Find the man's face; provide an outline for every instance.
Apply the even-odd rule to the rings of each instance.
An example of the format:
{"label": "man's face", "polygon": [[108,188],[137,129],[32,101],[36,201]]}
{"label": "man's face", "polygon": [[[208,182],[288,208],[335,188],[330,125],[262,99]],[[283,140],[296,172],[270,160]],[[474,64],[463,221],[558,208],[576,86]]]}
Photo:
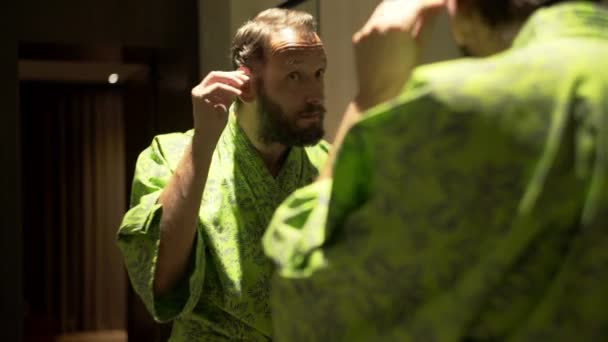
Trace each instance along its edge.
{"label": "man's face", "polygon": [[324,74],[326,66],[326,56],[322,43],[317,35],[313,33],[299,33],[293,29],[285,29],[273,35],[266,53],[266,61],[260,76],[257,80],[258,98],[260,125],[259,138],[266,143],[279,143],[289,146],[302,146],[315,144],[324,136],[323,121],[326,110],[324,106]]}

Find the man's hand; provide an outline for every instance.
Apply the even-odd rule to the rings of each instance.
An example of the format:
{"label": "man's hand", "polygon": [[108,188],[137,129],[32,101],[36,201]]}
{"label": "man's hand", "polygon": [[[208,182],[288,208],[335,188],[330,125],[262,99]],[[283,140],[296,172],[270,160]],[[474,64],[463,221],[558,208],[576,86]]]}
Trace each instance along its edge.
{"label": "man's hand", "polygon": [[199,85],[193,88],[191,92],[193,105],[193,114],[195,134],[202,138],[207,143],[215,143],[221,134],[227,121],[227,116],[229,107],[236,97],[242,94],[242,89],[249,81],[249,76],[242,70],[228,72],[214,71],[208,74]]}
{"label": "man's hand", "polygon": [[381,2],[367,22],[353,37],[359,85],[359,92],[355,101],[360,109],[364,110],[391,99],[398,95],[409,78],[411,72],[417,64],[421,41],[420,37],[423,30],[427,26],[432,16],[444,7],[444,0],[393,0]]}
{"label": "man's hand", "polygon": [[403,88],[417,62],[420,46],[420,37],[424,28],[428,25],[432,15],[444,6],[444,0],[394,0],[382,2],[376,9],[368,21],[353,37],[355,52],[356,66],[359,84],[359,91],[356,97],[349,105],[343,116],[342,121],[338,129],[331,152],[319,179],[333,177],[333,167],[336,156],[346,135],[352,126],[358,122],[363,112],[376,105],[391,99],[398,95]]}

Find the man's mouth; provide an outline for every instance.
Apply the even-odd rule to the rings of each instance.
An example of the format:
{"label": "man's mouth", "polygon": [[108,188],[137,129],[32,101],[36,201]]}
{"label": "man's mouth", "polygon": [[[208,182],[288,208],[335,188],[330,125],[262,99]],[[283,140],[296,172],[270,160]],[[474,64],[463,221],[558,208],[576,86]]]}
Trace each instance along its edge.
{"label": "man's mouth", "polygon": [[298,116],[303,119],[322,119],[326,111],[324,107],[322,106],[310,106],[304,110],[300,112]]}
{"label": "man's mouth", "polygon": [[305,112],[300,114],[300,117],[303,118],[307,119],[312,118],[318,118],[322,116],[324,112],[320,111],[312,111],[310,112]]}

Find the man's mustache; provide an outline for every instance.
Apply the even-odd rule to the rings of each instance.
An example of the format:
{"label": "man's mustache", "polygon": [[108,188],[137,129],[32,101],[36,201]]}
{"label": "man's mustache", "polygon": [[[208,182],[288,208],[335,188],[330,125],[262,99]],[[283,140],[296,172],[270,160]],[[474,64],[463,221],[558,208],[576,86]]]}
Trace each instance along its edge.
{"label": "man's mustache", "polygon": [[299,112],[298,114],[302,116],[305,116],[310,115],[314,113],[319,113],[323,116],[326,112],[326,108],[322,105],[316,104],[308,104],[305,109]]}

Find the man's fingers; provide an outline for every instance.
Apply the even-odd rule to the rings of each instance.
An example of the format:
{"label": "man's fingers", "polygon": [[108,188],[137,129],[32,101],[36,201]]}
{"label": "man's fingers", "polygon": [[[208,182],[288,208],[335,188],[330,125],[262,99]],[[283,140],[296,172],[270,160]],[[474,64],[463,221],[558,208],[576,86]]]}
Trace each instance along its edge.
{"label": "man's fingers", "polygon": [[214,93],[216,92],[223,95],[224,94],[228,96],[234,97],[235,96],[239,96],[243,93],[242,92],[239,88],[223,83],[215,83],[209,87],[209,91],[210,93]]}
{"label": "man's fingers", "polygon": [[207,86],[199,85],[192,89],[192,94],[194,97],[205,98],[211,94],[220,93],[224,93],[232,97],[236,96],[240,96],[243,92],[238,88],[233,86],[225,83],[218,82]]}
{"label": "man's fingers", "polygon": [[204,107],[202,107],[203,113],[210,110],[220,115],[226,114],[230,105],[234,102],[235,98],[243,93],[242,89],[246,87],[251,78],[241,70],[228,72],[216,71],[209,73],[202,82],[192,89],[191,93],[196,107],[197,104],[204,104]]}
{"label": "man's fingers", "polygon": [[215,72],[211,72],[205,79],[202,83],[204,85],[210,85],[219,82],[223,83],[228,84],[234,87],[241,88],[249,79],[249,77],[241,72],[223,72],[217,71]]}
{"label": "man's fingers", "polygon": [[215,75],[204,82],[205,86],[210,86],[217,83],[221,83],[229,85],[236,88],[240,88],[245,84],[244,80],[235,75]]}
{"label": "man's fingers", "polygon": [[212,93],[208,96],[212,100],[213,104],[220,104],[224,105],[228,107],[233,103],[236,96],[232,91],[225,91],[221,90],[223,91],[216,91]]}
{"label": "man's fingers", "polygon": [[247,81],[248,80],[251,78],[251,70],[245,67],[241,67],[236,71],[236,75],[241,78]]}

